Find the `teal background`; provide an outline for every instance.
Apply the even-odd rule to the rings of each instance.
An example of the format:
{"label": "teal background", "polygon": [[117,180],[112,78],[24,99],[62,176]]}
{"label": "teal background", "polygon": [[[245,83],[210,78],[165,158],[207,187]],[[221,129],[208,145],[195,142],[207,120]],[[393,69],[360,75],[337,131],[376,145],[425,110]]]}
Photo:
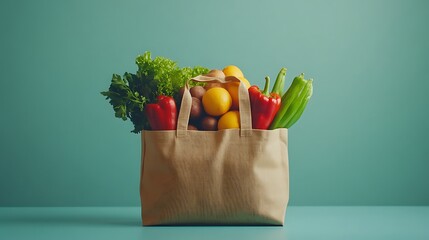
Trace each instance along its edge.
{"label": "teal background", "polygon": [[164,56],[177,60],[180,66],[201,65],[219,69],[230,64],[238,65],[253,84],[261,85],[266,74],[273,78],[282,66],[288,67],[287,82],[301,72],[314,79],[314,94],[303,117],[289,132],[290,176],[290,205],[429,205],[428,102],[427,98],[429,59],[428,1],[211,1],[19,1],[3,0],[0,4],[0,71],[1,75],[0,102],[0,206],[139,206],[140,137],[131,133],[131,123],[114,118],[112,109],[99,92],[108,88],[111,74],[137,70],[133,59],[148,49],[156,56]]}

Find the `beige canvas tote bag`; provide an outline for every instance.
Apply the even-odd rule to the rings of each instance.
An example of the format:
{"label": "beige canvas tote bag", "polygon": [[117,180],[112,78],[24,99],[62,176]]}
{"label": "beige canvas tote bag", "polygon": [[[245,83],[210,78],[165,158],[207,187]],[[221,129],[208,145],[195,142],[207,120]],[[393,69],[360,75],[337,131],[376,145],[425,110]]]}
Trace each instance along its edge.
{"label": "beige canvas tote bag", "polygon": [[[152,131],[144,130],[141,135],[142,141],[142,155],[140,188],[142,223],[147,226],[154,225],[283,225],[289,196],[288,145],[287,129],[263,130],[252,129],[250,101],[247,89],[244,84],[240,83],[239,88],[239,97],[240,129],[228,129],[216,131],[193,131],[187,130],[192,99],[186,84],[178,117],[177,130],[159,131]],[[234,77],[223,79],[199,76],[191,80],[203,82],[210,82],[217,81],[223,83],[230,81],[240,81]]]}

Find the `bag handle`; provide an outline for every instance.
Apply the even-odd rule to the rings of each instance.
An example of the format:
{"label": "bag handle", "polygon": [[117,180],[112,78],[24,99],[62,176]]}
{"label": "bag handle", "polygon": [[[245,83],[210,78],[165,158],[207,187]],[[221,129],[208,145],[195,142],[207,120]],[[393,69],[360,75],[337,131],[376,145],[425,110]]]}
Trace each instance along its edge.
{"label": "bag handle", "polygon": [[249,95],[247,87],[240,81],[237,77],[231,76],[224,78],[210,77],[201,75],[188,80],[185,84],[181,105],[178,117],[177,127],[176,134],[178,137],[187,135],[188,130],[187,130],[192,102],[192,98],[189,89],[189,81],[204,82],[218,82],[222,83],[235,82],[240,82],[238,90],[239,102],[240,128],[240,136],[250,136],[252,132],[251,108]]}

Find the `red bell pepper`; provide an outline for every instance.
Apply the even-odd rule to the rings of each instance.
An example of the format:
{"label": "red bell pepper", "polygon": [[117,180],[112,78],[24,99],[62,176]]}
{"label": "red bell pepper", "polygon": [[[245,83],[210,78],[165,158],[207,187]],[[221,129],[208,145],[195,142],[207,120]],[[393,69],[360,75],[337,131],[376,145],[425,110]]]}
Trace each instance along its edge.
{"label": "red bell pepper", "polygon": [[176,104],[173,98],[171,97],[161,95],[157,97],[157,103],[145,104],[145,112],[152,130],[175,130],[177,121],[177,109]]}
{"label": "red bell pepper", "polygon": [[252,122],[252,128],[255,129],[268,129],[268,128],[273,120],[281,105],[281,98],[279,94],[274,92],[269,93],[269,88],[270,78],[266,76],[265,80],[266,80],[265,86],[263,91],[261,92],[258,86],[253,86],[249,88],[249,95],[251,104]]}

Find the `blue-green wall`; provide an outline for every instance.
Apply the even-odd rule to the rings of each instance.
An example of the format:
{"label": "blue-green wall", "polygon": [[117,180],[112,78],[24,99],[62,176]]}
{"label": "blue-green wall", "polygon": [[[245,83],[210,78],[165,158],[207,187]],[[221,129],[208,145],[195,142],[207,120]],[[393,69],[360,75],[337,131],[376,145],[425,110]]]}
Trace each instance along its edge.
{"label": "blue-green wall", "polygon": [[111,107],[98,92],[108,88],[111,74],[135,70],[134,57],[145,50],[177,60],[181,66],[203,65],[212,68],[220,68],[229,64],[239,65],[252,84],[262,84],[264,75],[270,74],[273,79],[282,65],[288,68],[288,81],[301,72],[314,79],[314,95],[302,119],[289,132],[291,196],[290,205],[429,205],[429,129],[428,125],[429,55],[429,1],[316,1],[193,1],[189,0],[179,1],[21,1],[3,0],[0,4],[0,70],[1,76],[0,101],[0,206],[129,205],[139,205],[140,137],[129,132],[132,124],[114,118]]}

